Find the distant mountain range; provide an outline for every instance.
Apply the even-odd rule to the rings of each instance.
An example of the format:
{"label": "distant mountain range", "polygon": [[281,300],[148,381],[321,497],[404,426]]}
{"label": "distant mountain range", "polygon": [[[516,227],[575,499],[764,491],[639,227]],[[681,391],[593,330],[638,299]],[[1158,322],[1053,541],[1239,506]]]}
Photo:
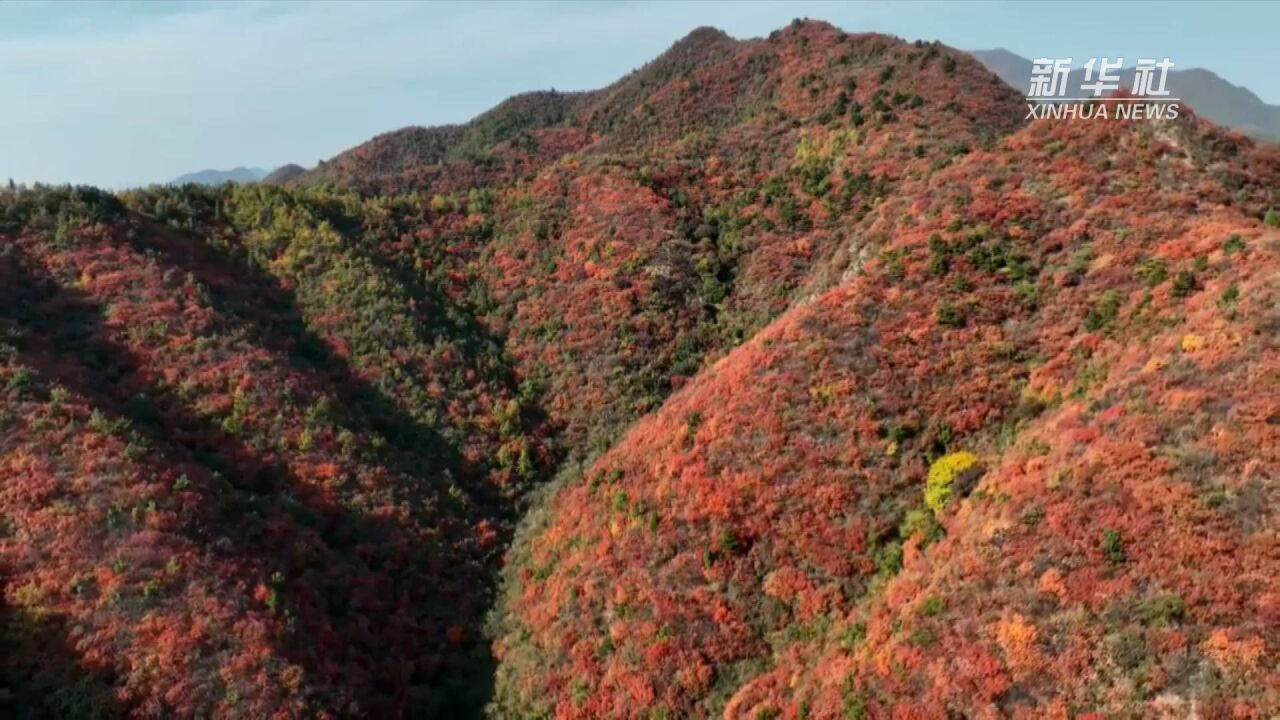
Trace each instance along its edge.
{"label": "distant mountain range", "polygon": [[[1232,84],[1210,71],[1198,68],[1183,70],[1170,70],[1167,88],[1199,114],[1215,122],[1241,131],[1255,138],[1273,142],[1280,141],[1280,106],[1268,105],[1248,89]],[[1005,49],[969,51],[971,55],[1011,86],[1025,93],[1029,89],[1033,62]],[[1077,93],[1085,80],[1083,68],[1071,72],[1069,88]],[[1120,71],[1121,87],[1125,89],[1132,87],[1134,71],[1131,66]]]}
{"label": "distant mountain range", "polygon": [[174,179],[170,184],[179,185],[187,184],[218,185],[229,182],[234,183],[242,183],[255,182],[266,177],[271,172],[260,168],[237,167],[230,170],[223,170],[207,169],[192,173],[185,174]]}

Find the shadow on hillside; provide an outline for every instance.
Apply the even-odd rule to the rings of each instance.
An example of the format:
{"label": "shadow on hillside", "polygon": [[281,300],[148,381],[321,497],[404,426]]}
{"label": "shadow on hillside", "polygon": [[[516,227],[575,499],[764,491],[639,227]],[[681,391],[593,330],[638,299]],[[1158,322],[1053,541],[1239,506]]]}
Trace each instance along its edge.
{"label": "shadow on hillside", "polygon": [[[520,393],[511,358],[505,356],[506,340],[489,329],[470,308],[455,301],[442,288],[423,280],[423,274],[401,259],[390,256],[379,247],[376,241],[372,244],[363,237],[364,230],[357,220],[347,215],[326,214],[325,218],[333,229],[344,237],[350,250],[369,262],[416,301],[410,311],[417,323],[417,328],[429,341],[444,340],[462,349],[465,356],[476,360],[475,367],[486,379],[499,383],[515,396]],[[540,404],[521,408],[522,430],[527,434],[536,434],[536,429],[549,426],[551,419]],[[539,478],[550,479],[556,462],[553,458]],[[519,495],[510,499],[510,507],[519,507],[525,496]],[[520,489],[526,493],[533,488],[526,486]],[[513,523],[520,518],[512,516]]]}
{"label": "shadow on hillside", "polygon": [[[158,258],[165,265],[192,274],[209,292],[208,302],[219,315],[238,320],[252,342],[289,358],[295,370],[314,373],[342,402],[351,422],[386,439],[398,458],[391,459],[399,471],[417,472],[421,469],[420,457],[427,455],[437,469],[446,468],[459,480],[473,479],[458,484],[472,502],[485,509],[486,517],[510,526],[518,519],[516,509],[527,486],[502,490],[483,480],[483,468],[470,467],[454,446],[436,429],[416,419],[378,387],[358,376],[347,360],[334,352],[326,341],[310,329],[294,292],[248,259],[241,248],[223,246],[138,215],[131,216],[143,231],[132,233],[129,242],[136,249]],[[345,249],[367,261],[418,302],[410,312],[417,322],[414,329],[426,346],[442,340],[460,349],[476,373],[515,394],[518,390],[514,372],[502,354],[505,343],[444,293],[402,265],[367,247],[360,241],[352,220],[325,216],[335,230],[347,238]],[[531,436],[548,418],[538,407],[523,407],[521,419],[524,432]]]}
{"label": "shadow on hillside", "polygon": [[[179,393],[160,387],[147,376],[145,360],[112,338],[102,323],[103,309],[84,293],[66,287],[19,257],[0,260],[0,318],[14,322],[22,333],[20,360],[47,378],[90,400],[108,420],[125,419],[176,468],[202,468],[189,489],[202,494],[197,517],[185,518],[185,531],[205,547],[231,546],[228,552],[245,555],[262,576],[246,581],[277,584],[284,599],[272,643],[318,687],[320,703],[346,708],[354,700],[361,712],[378,718],[437,711],[460,717],[478,716],[492,689],[494,663],[488,647],[477,635],[490,601],[498,557],[493,551],[478,552],[468,537],[477,518],[450,516],[448,500],[429,482],[418,482],[415,492],[432,495],[402,506],[433,509],[408,521],[354,512],[295,475],[289,466],[194,411]],[[322,351],[313,358],[334,386],[369,410],[368,423],[380,434],[383,427],[406,455],[392,464],[416,469],[407,475],[421,479],[423,467],[435,463],[466,472],[458,456],[444,441],[399,412],[390,401],[354,377],[340,360]],[[292,346],[284,333],[298,329],[299,318],[288,296],[270,294],[270,283],[256,282],[249,287],[266,292],[264,302],[240,291],[234,275],[226,275],[213,286],[225,312],[248,323],[263,344],[281,351]],[[465,628],[472,636],[447,642],[450,627]],[[303,332],[304,342],[323,348],[323,343]],[[475,509],[485,514],[495,509],[480,503]],[[397,433],[399,421],[412,429]]]}
{"label": "shadow on hillside", "polygon": [[347,361],[336,354],[324,340],[308,329],[293,292],[282,287],[275,278],[257,269],[251,262],[167,226],[143,220],[143,231],[131,234],[130,243],[138,250],[158,257],[164,265],[191,273],[209,292],[208,302],[220,317],[234,318],[247,331],[250,342],[289,358],[295,370],[314,373],[343,402],[347,420],[360,425],[359,430],[374,432],[387,440],[395,450],[414,458],[397,469],[421,469],[417,458],[429,456],[433,465],[463,477],[474,473],[454,447],[435,430],[408,414],[377,388],[356,375]]}
{"label": "shadow on hillside", "polygon": [[[364,229],[358,219],[344,214],[325,212],[324,217],[333,229],[345,238],[347,247],[369,261],[382,273],[391,278],[398,287],[403,288],[417,301],[416,308],[412,311],[429,340],[444,339],[460,347],[471,357],[500,356],[506,341],[496,336],[469,311],[461,307],[440,288],[423,281],[423,274],[403,263],[392,259],[363,239]],[[505,362],[490,376],[514,389],[514,373]]]}
{"label": "shadow on hillside", "polygon": [[5,603],[4,582],[0,582],[0,669],[0,716],[17,720],[35,720],[43,718],[83,718],[89,720],[105,720],[122,717],[125,710],[115,699],[111,680],[91,672],[83,666],[73,647],[69,632],[61,618],[36,616],[22,608],[13,608]]}

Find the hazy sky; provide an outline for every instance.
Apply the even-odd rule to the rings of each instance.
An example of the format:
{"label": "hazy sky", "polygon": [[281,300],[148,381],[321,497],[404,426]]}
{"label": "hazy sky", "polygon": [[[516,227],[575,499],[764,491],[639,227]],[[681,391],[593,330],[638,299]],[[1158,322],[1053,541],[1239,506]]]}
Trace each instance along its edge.
{"label": "hazy sky", "polygon": [[464,121],[514,93],[535,89],[581,90],[603,86],[649,60],[697,25],[716,25],[738,38],[762,36],[800,15],[829,21],[851,32],[874,30],[969,49],[1005,47],[1024,56],[1069,57],[1171,57],[1179,68],[1206,67],[1280,105],[1280,4],[1258,3],[924,3],[525,3],[515,4],[234,2],[91,4],[52,3],[0,3],[0,180],[90,183],[112,188],[169,180],[188,171],[244,165],[271,168],[290,161],[309,166],[378,133],[402,127]]}

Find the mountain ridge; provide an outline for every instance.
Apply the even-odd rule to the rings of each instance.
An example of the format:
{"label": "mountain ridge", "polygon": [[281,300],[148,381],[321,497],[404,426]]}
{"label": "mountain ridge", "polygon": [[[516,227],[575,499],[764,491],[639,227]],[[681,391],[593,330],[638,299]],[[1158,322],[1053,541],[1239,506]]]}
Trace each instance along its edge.
{"label": "mountain ridge", "polygon": [[[574,152],[625,154],[663,137],[683,137],[695,126],[705,131],[742,118],[743,113],[759,113],[765,96],[779,90],[773,85],[751,87],[748,83],[766,83],[780,57],[807,56],[810,42],[826,44],[839,37],[863,47],[831,61],[849,63],[861,52],[874,54],[903,40],[876,33],[850,35],[825,22],[805,20],[773,33],[769,37],[739,40],[712,28],[697,28],[649,63],[602,89],[569,94],[546,91],[527,93],[508,99],[466,124],[434,127],[410,127],[387,133],[346,151],[293,181],[297,185],[327,184],[365,190],[404,187],[422,188],[436,182],[443,191],[462,189],[476,183],[531,175],[547,164]],[[467,142],[479,164],[450,161]],[[974,99],[985,103],[990,80],[975,80]],[[710,87],[689,81],[697,74],[719,77],[723,82]],[[919,54],[937,53],[941,44],[916,43]],[[801,111],[809,102],[793,93],[785,101]],[[886,97],[876,105],[876,113],[891,113]],[[837,89],[823,86],[820,92],[834,101]],[[825,59],[807,71],[815,75],[827,66]],[[1001,116],[998,131],[1007,129],[1013,121]],[[746,64],[745,68],[728,67],[731,62]],[[640,102],[647,92],[652,105]],[[817,88],[800,91],[815,95]],[[965,68],[966,77],[976,69]]]}
{"label": "mountain ridge", "polygon": [[172,180],[170,184],[179,185],[190,183],[205,185],[217,185],[228,182],[237,183],[255,182],[267,176],[269,171],[258,168],[250,168],[239,166],[230,170],[222,170],[208,169],[182,175]]}
{"label": "mountain ridge", "polygon": [[1158,715],[1268,716],[1280,707],[1277,679],[1276,465],[1280,153],[1196,116],[1142,123],[1025,121],[1022,98],[966,52],[800,20],[762,39],[740,40],[700,27],[653,61],[600,91],[520,94],[465,125],[387,132],[281,184],[157,187],[112,194],[86,187],[0,190],[0,465],[12,480],[0,486],[0,637],[23,652],[0,657],[0,711],[118,716],[819,717]]}

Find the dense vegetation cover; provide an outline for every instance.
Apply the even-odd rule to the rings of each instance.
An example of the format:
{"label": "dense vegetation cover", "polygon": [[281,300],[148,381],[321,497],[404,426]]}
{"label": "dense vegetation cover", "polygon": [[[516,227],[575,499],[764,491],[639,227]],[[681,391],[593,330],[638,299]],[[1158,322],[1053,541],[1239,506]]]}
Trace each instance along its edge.
{"label": "dense vegetation cover", "polygon": [[700,28],[647,66],[599,92],[519,95],[464,126],[390,132],[304,173],[297,167],[259,186],[150,188],[113,195],[88,188],[26,188],[0,193],[0,636],[0,710],[24,716],[368,716],[647,717],[1269,716],[1280,710],[1277,506],[1280,155],[1190,116],[1163,123],[1021,123],[1021,99],[964,53],[800,21],[766,39],[743,41]]}
{"label": "dense vegetation cover", "polygon": [[[1278,156],[1189,120],[1165,126],[1035,125],[889,199],[874,212],[885,239],[858,275],[785,315],[680,391],[534,515],[508,566],[508,593],[499,620],[499,707],[511,715],[634,716],[637,706],[665,716],[790,717],[1075,715],[1079,712],[1268,715],[1277,709],[1275,575],[1268,570],[1275,537],[1274,457],[1277,444],[1277,232],[1261,221],[1274,200]],[[1207,178],[1232,160],[1235,183]]]}

